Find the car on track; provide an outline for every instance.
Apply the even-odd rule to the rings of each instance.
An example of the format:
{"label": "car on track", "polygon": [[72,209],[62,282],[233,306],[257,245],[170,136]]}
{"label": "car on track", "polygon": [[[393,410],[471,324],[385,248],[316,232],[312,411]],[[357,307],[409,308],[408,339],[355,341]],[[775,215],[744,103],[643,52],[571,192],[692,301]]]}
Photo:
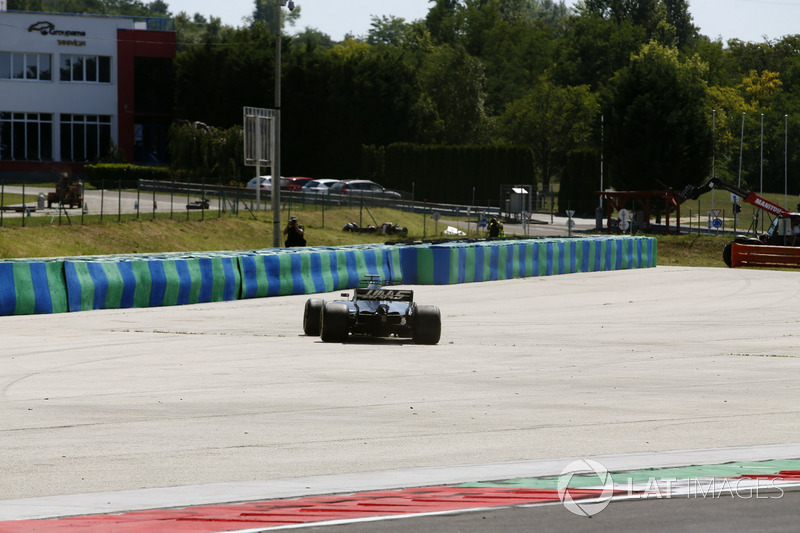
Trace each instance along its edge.
{"label": "car on track", "polygon": [[380,280],[379,276],[369,275],[360,288],[355,289],[352,298],[346,293],[341,295],[346,299],[327,302],[317,298],[311,298],[306,301],[303,319],[303,329],[305,334],[311,336],[320,336],[323,342],[346,342],[350,336],[391,337],[409,338],[418,344],[434,345],[439,342],[441,335],[441,316],[439,308],[433,305],[420,305],[413,300],[413,290],[405,289],[389,289]]}

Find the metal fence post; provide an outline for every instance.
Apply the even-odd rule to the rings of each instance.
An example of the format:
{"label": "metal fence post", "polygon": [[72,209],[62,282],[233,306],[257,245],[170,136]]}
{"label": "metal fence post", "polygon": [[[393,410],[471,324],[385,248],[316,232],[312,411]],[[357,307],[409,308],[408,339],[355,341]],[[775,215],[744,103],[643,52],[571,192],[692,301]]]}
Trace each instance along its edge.
{"label": "metal fence post", "polygon": [[201,203],[200,205],[201,209],[201,221],[204,221],[205,207],[205,177],[201,177]]}
{"label": "metal fence post", "polygon": [[118,178],[118,222],[121,222],[121,178]]}

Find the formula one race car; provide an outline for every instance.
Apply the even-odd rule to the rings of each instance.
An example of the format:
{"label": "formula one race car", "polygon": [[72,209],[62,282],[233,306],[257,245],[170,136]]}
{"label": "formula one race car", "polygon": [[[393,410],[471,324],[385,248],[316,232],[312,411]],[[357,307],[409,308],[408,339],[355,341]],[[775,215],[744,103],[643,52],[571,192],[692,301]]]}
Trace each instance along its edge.
{"label": "formula one race car", "polygon": [[[312,298],[307,300],[304,311],[303,330],[306,335],[320,335],[323,342],[346,342],[349,334],[379,337],[393,336],[412,339],[417,344],[436,344],[440,340],[441,330],[441,317],[438,307],[431,305],[419,305],[413,301],[413,291],[405,289],[386,289],[377,275],[368,275],[363,287],[355,289],[352,299],[325,302],[321,299]],[[347,298],[348,294],[341,295]]]}

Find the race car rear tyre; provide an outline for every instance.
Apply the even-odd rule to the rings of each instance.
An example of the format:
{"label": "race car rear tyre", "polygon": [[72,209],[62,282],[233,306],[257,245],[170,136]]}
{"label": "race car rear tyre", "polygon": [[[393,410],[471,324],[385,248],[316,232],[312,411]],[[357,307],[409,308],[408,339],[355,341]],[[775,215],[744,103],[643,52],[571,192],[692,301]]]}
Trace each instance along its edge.
{"label": "race car rear tyre", "polygon": [[723,250],[723,261],[728,267],[732,267],[732,243],[755,245],[762,245],[763,243],[757,239],[738,236],[733,240],[728,242],[725,246]]}
{"label": "race car rear tyre", "polygon": [[433,305],[417,305],[415,311],[414,328],[412,340],[417,344],[424,344],[433,345],[439,342],[441,334],[441,317],[439,308]]}
{"label": "race car rear tyre", "polygon": [[322,342],[346,342],[348,334],[348,323],[349,311],[346,304],[329,302],[323,305],[321,316],[320,333]]}
{"label": "race car rear tyre", "polygon": [[307,300],[304,311],[303,322],[303,330],[306,335],[312,336],[316,336],[320,335],[321,314],[324,303],[325,300],[313,298]]}

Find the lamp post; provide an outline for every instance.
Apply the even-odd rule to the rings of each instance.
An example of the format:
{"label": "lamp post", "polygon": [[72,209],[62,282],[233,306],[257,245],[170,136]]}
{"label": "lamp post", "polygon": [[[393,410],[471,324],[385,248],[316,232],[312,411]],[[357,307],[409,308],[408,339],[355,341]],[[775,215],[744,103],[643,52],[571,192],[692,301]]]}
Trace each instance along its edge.
{"label": "lamp post", "polygon": [[294,9],[295,5],[293,0],[285,0],[275,0],[276,20],[275,70],[275,129],[271,186],[271,193],[273,220],[273,247],[280,248],[281,239],[280,190],[281,170],[281,29],[282,7],[287,6],[290,10]]}

